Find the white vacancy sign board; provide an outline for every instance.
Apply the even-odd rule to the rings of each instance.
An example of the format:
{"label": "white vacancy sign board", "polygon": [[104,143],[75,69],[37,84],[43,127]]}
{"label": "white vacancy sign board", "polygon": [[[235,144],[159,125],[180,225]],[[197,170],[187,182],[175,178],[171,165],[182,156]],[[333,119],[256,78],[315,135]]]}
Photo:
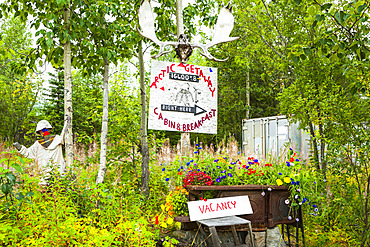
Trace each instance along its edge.
{"label": "white vacancy sign board", "polygon": [[229,197],[213,199],[210,199],[206,201],[202,200],[198,201],[192,201],[188,202],[188,208],[191,221],[195,221],[205,219],[217,218],[222,217],[237,215],[254,214],[248,196],[236,196],[234,197]]}
{"label": "white vacancy sign board", "polygon": [[217,69],[215,68],[193,65],[153,60],[152,63],[150,89],[149,114],[148,128],[151,129],[171,131],[192,132],[200,133],[217,134]]}

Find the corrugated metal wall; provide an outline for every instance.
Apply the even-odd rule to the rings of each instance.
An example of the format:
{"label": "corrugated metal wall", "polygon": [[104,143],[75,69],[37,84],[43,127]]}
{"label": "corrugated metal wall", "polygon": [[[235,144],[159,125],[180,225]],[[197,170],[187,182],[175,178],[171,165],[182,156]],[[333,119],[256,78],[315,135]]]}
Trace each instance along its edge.
{"label": "corrugated metal wall", "polygon": [[303,158],[307,158],[310,150],[309,143],[310,138],[309,134],[302,130],[298,130],[299,123],[294,123],[290,124],[285,116],[275,116],[273,117],[259,118],[255,119],[243,120],[243,151],[245,155],[258,155],[266,158],[267,154],[274,156],[277,156],[282,150],[282,149],[287,142],[290,143],[290,147],[299,152]]}

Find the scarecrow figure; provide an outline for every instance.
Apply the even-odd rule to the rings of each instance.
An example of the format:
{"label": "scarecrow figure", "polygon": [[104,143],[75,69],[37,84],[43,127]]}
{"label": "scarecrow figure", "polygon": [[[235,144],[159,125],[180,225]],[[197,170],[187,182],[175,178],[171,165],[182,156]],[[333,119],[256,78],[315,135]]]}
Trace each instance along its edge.
{"label": "scarecrow figure", "polygon": [[47,120],[42,120],[38,122],[35,132],[38,135],[42,135],[41,139],[36,141],[31,147],[27,148],[17,142],[13,143],[13,145],[19,152],[21,154],[28,158],[34,159],[36,164],[38,165],[41,171],[42,176],[41,180],[40,185],[47,185],[47,180],[49,180],[52,172],[55,167],[57,167],[60,174],[62,175],[66,173],[66,169],[62,150],[62,146],[64,143],[64,138],[65,132],[67,125],[67,120],[66,120],[61,135],[50,135],[49,131],[53,128]]}

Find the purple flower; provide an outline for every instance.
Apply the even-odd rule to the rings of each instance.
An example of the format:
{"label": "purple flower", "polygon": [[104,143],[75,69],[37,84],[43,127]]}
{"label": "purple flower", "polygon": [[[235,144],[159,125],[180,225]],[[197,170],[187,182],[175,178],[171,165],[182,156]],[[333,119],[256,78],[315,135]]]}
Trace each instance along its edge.
{"label": "purple flower", "polygon": [[319,211],[318,208],[315,208],[314,211],[317,212]]}
{"label": "purple flower", "polygon": [[190,164],[190,162],[188,162],[187,165],[188,167]]}
{"label": "purple flower", "polygon": [[221,173],[225,173],[227,171],[221,171]]}
{"label": "purple flower", "polygon": [[299,159],[294,160],[298,162],[299,162]]}
{"label": "purple flower", "polygon": [[296,222],[299,222],[299,218],[296,218]]}
{"label": "purple flower", "polygon": [[218,166],[216,167],[219,169],[222,167]]}
{"label": "purple flower", "polygon": [[197,154],[200,152],[196,151],[193,153]]}
{"label": "purple flower", "polygon": [[280,172],[277,174],[282,175],[282,173]]}
{"label": "purple flower", "polygon": [[178,171],[179,173],[181,169],[179,167]]}
{"label": "purple flower", "polygon": [[231,169],[233,168],[229,166],[229,169]]}
{"label": "purple flower", "polygon": [[197,166],[197,163],[194,163],[194,166]]}
{"label": "purple flower", "polygon": [[185,167],[181,166],[181,170],[182,169]]}
{"label": "purple flower", "polygon": [[288,220],[292,220],[292,217],[290,216],[288,216]]}
{"label": "purple flower", "polygon": [[195,144],[195,146],[199,146],[199,144]]}
{"label": "purple flower", "polygon": [[218,162],[220,160],[217,159],[215,160],[214,161],[214,162]]}
{"label": "purple flower", "polygon": [[237,163],[235,162],[231,162],[232,165],[235,165]]}
{"label": "purple flower", "polygon": [[288,167],[290,167],[290,162],[286,162]]}
{"label": "purple flower", "polygon": [[299,181],[296,181],[296,184],[299,185]]}
{"label": "purple flower", "polygon": [[255,159],[254,162],[257,163],[258,163],[258,159]]}
{"label": "purple flower", "polygon": [[220,183],[222,181],[220,180],[222,179],[218,178],[217,177],[216,182]]}
{"label": "purple flower", "polygon": [[200,171],[200,169],[197,169],[197,171]]}
{"label": "purple flower", "polygon": [[165,168],[163,168],[162,171],[165,171]]}
{"label": "purple flower", "polygon": [[194,162],[192,159],[190,162]]}
{"label": "purple flower", "polygon": [[311,205],[315,208],[317,207],[315,204]]}
{"label": "purple flower", "polygon": [[229,175],[227,176],[232,177],[232,174],[230,173],[227,174]]}
{"label": "purple flower", "polygon": [[169,178],[164,179],[167,181],[169,181]]}
{"label": "purple flower", "polygon": [[202,149],[202,147],[200,147],[197,149]]}

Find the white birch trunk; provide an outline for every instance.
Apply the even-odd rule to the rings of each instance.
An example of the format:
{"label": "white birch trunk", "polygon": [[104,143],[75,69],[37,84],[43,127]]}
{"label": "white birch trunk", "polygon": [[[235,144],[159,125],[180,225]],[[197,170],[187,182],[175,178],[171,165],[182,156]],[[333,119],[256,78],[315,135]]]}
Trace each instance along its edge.
{"label": "white birch trunk", "polygon": [[139,54],[138,54],[140,70],[140,80],[141,102],[141,128],[140,126],[141,134],[141,143],[142,163],[141,167],[142,173],[141,177],[142,189],[142,193],[147,196],[149,196],[149,154],[147,138],[147,105],[146,98],[145,77],[145,73],[143,55],[142,44],[140,40],[139,49]]}
{"label": "white birch trunk", "polygon": [[[66,166],[70,167],[73,163],[74,157],[73,143],[72,126],[72,95],[71,60],[71,44],[68,39],[64,45],[64,103],[65,119],[67,119],[67,127],[65,133],[65,146],[66,162]],[[67,28],[67,33],[69,33],[70,23],[70,12],[69,5],[66,5],[64,11],[64,18]],[[64,166],[64,170],[66,170]]]}
{"label": "white birch trunk", "polygon": [[106,163],[107,143],[108,121],[108,100],[109,96],[108,92],[109,74],[109,62],[107,58],[104,58],[104,68],[103,89],[103,113],[102,120],[101,141],[100,161],[100,165],[98,173],[96,182],[97,184],[102,183],[103,183],[106,171]]}

